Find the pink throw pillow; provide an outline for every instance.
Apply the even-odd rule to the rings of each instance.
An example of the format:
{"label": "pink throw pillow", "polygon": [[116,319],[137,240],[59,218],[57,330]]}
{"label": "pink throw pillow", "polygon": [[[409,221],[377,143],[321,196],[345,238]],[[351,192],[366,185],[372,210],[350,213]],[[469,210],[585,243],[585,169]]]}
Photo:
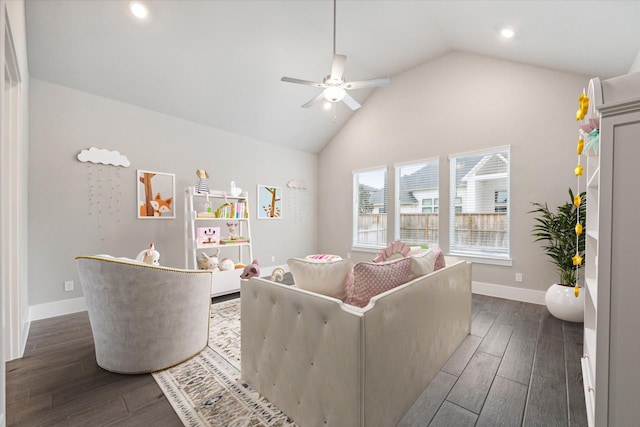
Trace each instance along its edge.
{"label": "pink throw pillow", "polygon": [[434,266],[434,271],[436,271],[445,267],[446,267],[446,263],[444,255],[440,248],[436,246],[433,250],[436,256]]}
{"label": "pink throw pillow", "polygon": [[409,257],[381,263],[365,262],[357,263],[354,267],[353,271],[354,277],[352,286],[348,287],[346,303],[358,307],[364,307],[368,304],[370,299],[374,296],[396,287],[410,280],[412,274],[411,269],[412,263]]}

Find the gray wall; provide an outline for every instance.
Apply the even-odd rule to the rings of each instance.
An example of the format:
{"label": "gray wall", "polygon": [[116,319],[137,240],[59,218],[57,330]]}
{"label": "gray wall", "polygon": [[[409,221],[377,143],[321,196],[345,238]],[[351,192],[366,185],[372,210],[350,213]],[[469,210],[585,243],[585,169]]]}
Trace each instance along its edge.
{"label": "gray wall", "polygon": [[[184,268],[184,238],[183,189],[196,183],[195,169],[205,168],[210,174],[209,188],[227,190],[232,180],[251,195],[253,254],[263,266],[284,264],[289,257],[316,252],[317,245],[317,156],[226,132],[32,78],[30,91],[29,218],[29,304],[33,305],[82,296],[74,259],[77,255],[105,253],[117,256],[134,257],[152,241],[161,255],[161,265]],[[137,168],[176,174],[176,220],[137,220],[135,175]],[[257,184],[281,186],[283,190],[283,218],[279,220],[257,220],[255,208]],[[132,164],[128,168],[82,163],[75,158],[79,152],[92,146],[118,151],[128,157]],[[89,178],[103,184],[100,213],[95,211],[90,204]],[[285,185],[292,179],[306,180],[308,190],[292,190]],[[63,292],[64,280],[75,280],[74,292]]]}
{"label": "gray wall", "polygon": [[[553,266],[529,235],[533,222],[529,212],[532,201],[546,201],[554,207],[568,199],[567,188],[577,186],[573,172],[577,159],[575,148],[578,136],[578,127],[575,118],[579,95],[588,84],[589,77],[523,65],[462,53],[449,54],[393,77],[390,86],[379,89],[319,155],[319,251],[344,255],[351,253],[352,219],[352,171],[367,168],[440,156],[441,164],[441,217],[449,213],[442,205],[448,198],[448,168],[447,155],[496,146],[511,145],[511,247],[512,267],[474,264],[473,281],[518,287],[542,291],[558,279]],[[441,222],[441,247],[447,248],[448,225],[446,219]],[[372,253],[352,252],[353,260],[372,259]],[[523,272],[524,282],[515,283],[515,272]],[[389,195],[393,198],[393,185],[391,180]]]}

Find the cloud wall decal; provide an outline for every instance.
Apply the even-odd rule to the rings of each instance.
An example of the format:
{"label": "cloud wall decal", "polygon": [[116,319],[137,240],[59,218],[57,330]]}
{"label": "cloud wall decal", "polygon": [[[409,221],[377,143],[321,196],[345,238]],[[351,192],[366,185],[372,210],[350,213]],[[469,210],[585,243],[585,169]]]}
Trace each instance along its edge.
{"label": "cloud wall decal", "polygon": [[300,189],[306,189],[307,187],[306,181],[299,179],[293,179],[288,182],[287,185],[289,188]]}
{"label": "cloud wall decal", "polygon": [[105,149],[100,149],[92,146],[89,150],[82,150],[77,156],[79,161],[83,162],[102,163],[100,164],[119,166],[128,167],[130,166],[130,162],[128,158],[117,151],[112,151]]}

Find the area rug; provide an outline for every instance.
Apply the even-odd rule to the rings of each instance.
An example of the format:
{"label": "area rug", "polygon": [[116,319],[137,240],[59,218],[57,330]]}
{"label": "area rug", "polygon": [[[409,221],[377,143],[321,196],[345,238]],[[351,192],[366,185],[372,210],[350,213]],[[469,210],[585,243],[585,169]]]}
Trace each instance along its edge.
{"label": "area rug", "polygon": [[213,304],[211,314],[209,346],[197,356],[175,367],[153,374],[154,378],[180,418],[185,426],[193,427],[208,426],[255,427],[259,426],[292,427],[297,426],[285,414],[249,387],[243,384],[240,379],[240,299]]}

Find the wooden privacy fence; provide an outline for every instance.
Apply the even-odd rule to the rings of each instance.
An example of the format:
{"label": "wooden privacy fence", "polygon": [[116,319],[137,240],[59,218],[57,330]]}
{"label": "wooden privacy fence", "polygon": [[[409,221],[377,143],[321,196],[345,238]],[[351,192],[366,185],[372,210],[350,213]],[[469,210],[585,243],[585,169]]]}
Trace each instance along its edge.
{"label": "wooden privacy fence", "polygon": [[[455,215],[455,227],[456,231],[451,246],[456,246],[490,248],[508,248],[507,213],[460,213]],[[400,240],[407,242],[439,242],[439,214],[435,213],[400,214]],[[359,214],[358,243],[369,245],[386,245],[387,221],[387,214]]]}

